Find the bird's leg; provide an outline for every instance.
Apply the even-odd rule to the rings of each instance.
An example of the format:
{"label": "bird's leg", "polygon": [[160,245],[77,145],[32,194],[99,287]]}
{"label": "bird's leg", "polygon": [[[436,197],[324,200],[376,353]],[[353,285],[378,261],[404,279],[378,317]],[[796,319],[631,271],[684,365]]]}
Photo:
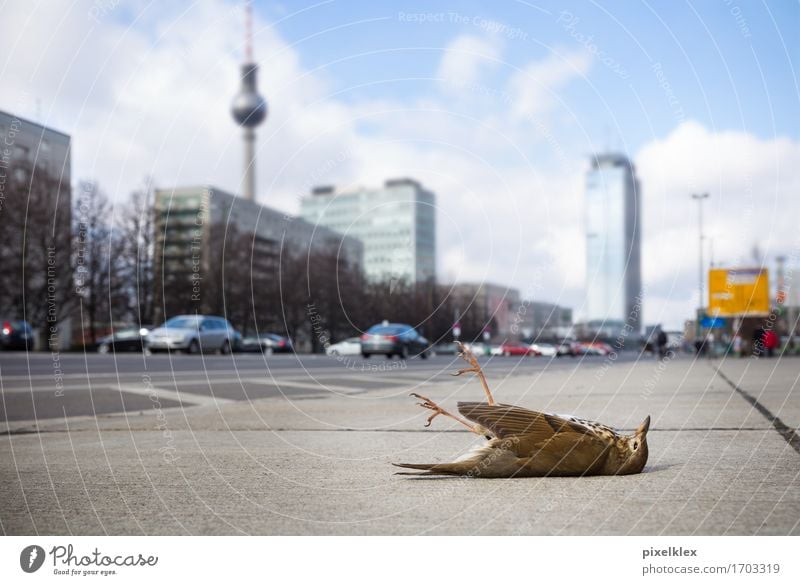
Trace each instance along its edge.
{"label": "bird's leg", "polygon": [[452,419],[467,427],[470,431],[482,436],[486,433],[476,425],[473,425],[464,419],[445,410],[428,398],[412,392],[410,395],[421,400],[418,405],[435,412],[426,421],[425,427],[429,427],[433,419],[440,415],[443,415]]}
{"label": "bird's leg", "polygon": [[472,367],[460,369],[450,375],[459,376],[465,373],[474,373],[479,377],[486,395],[488,405],[494,405],[495,403],[484,374],[479,364],[477,359],[471,351],[462,342],[456,342],[460,351],[458,355],[468,363]]}

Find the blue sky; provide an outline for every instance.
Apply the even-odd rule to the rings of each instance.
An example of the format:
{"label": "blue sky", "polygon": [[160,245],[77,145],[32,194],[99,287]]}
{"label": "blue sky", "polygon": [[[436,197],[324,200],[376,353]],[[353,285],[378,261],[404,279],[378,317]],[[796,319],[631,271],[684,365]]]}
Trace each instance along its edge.
{"label": "blue sky", "polygon": [[[625,70],[627,79],[601,64],[593,68],[587,79],[564,92],[562,97],[576,111],[597,142],[625,143],[636,149],[649,139],[652,129],[661,136],[676,126],[669,102],[652,69],[658,63],[687,117],[717,129],[745,130],[763,138],[783,135],[798,138],[800,127],[796,63],[800,50],[796,29],[800,23],[800,2],[628,2],[581,3],[511,2],[330,2],[283,21],[277,26],[289,42],[296,42],[303,64],[310,68],[322,67],[340,88],[369,83],[374,85],[344,94],[344,99],[403,97],[410,99],[426,94],[428,82],[374,84],[378,80],[402,77],[435,77],[440,53],[458,35],[481,35],[483,21],[494,21],[511,29],[496,35],[504,41],[505,51],[498,75],[557,50],[576,49],[590,42]],[[256,9],[270,19],[280,19],[290,14],[289,9],[267,2],[259,2]],[[291,3],[293,9],[314,4]],[[407,22],[415,17],[427,19],[421,22]]]}

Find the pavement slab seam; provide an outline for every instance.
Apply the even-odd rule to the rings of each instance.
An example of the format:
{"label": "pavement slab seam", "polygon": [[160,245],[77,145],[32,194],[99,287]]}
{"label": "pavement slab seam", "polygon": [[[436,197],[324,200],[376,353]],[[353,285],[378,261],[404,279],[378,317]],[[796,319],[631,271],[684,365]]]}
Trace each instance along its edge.
{"label": "pavement slab seam", "polygon": [[755,397],[739,386],[726,376],[719,367],[714,366],[717,374],[731,386],[731,388],[739,394],[770,422],[773,427],[780,436],[800,455],[800,437],[795,430],[787,425],[776,415],[775,415]]}

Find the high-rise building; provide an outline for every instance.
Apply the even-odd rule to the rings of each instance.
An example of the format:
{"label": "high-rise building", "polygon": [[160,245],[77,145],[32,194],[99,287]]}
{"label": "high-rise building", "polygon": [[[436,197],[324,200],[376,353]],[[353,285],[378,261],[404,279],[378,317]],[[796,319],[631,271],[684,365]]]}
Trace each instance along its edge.
{"label": "high-rise building", "polygon": [[73,283],[71,263],[72,250],[71,137],[64,133],[5,111],[0,111],[0,264],[0,313],[6,318],[26,318],[39,334],[38,347],[63,348],[69,347],[68,303]]}
{"label": "high-rise building", "polygon": [[639,334],[641,330],[642,305],[641,260],[641,193],[634,166],[626,156],[618,154],[602,154],[596,156],[587,175],[585,212],[587,273],[586,278],[586,320],[590,331],[608,337],[618,336],[624,329],[628,334]]}
{"label": "high-rise building", "polygon": [[333,186],[317,187],[301,201],[301,217],[313,224],[326,227],[359,239],[364,245],[364,274],[370,281],[401,281],[412,283],[435,280],[436,254],[436,218],[435,195],[411,179],[387,180],[382,188],[373,189],[361,188],[338,192]]}
{"label": "high-rise building", "polygon": [[[70,136],[54,129],[0,110],[0,169],[2,173],[0,177],[28,182],[31,178],[31,172],[46,174],[50,177],[58,179],[68,188],[71,178],[71,169]],[[65,193],[67,207],[69,207],[69,193]]]}
{"label": "high-rise building", "polygon": [[357,239],[320,227],[249,200],[241,198],[212,187],[201,186],[157,190],[155,196],[155,243],[154,290],[157,308],[156,322],[175,314],[213,311],[221,283],[239,279],[249,295],[257,297],[263,294],[258,282],[276,282],[280,256],[304,254],[316,250],[335,251],[339,260],[357,269],[362,263],[363,246]]}

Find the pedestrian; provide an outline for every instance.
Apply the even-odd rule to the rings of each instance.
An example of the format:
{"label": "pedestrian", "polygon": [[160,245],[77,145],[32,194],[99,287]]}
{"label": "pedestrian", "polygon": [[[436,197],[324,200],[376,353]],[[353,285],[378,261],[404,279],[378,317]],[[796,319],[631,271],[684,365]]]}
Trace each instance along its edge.
{"label": "pedestrian", "polygon": [[777,335],[774,330],[770,329],[765,331],[763,337],[763,344],[766,351],[768,357],[773,357],[775,349],[777,349],[779,345],[779,339]]}
{"label": "pedestrian", "polygon": [[763,338],[765,332],[763,328],[757,327],[754,331],[752,339],[753,343],[753,348],[752,355],[755,357],[760,357],[764,350],[764,342]]}
{"label": "pedestrian", "polygon": [[733,351],[734,355],[738,357],[742,357],[743,353],[743,340],[740,334],[737,332],[733,340]]}
{"label": "pedestrian", "polygon": [[657,343],[659,358],[662,359],[666,356],[666,351],[668,339],[666,333],[660,327],[657,337]]}
{"label": "pedestrian", "polygon": [[709,358],[713,358],[715,354],[714,355],[715,343],[715,336],[713,332],[709,331],[706,337],[705,351]]}

